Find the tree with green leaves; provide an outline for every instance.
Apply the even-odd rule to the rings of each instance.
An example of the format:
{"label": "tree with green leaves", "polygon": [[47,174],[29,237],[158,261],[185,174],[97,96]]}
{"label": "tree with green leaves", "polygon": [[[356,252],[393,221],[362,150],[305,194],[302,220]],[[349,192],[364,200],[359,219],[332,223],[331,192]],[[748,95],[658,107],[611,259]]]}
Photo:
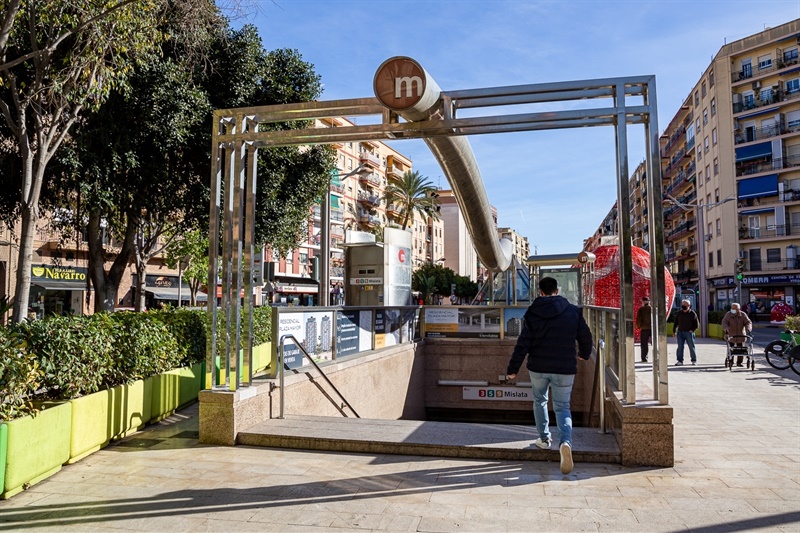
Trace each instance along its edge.
{"label": "tree with green leaves", "polygon": [[[434,286],[433,294],[449,297],[452,284],[456,282],[456,278],[457,274],[451,269],[437,264],[425,264],[414,271],[412,275],[412,290],[422,292],[424,287]],[[433,280],[430,283],[425,280]]]}
{"label": "tree with green leaves", "polygon": [[[196,228],[171,237],[164,251],[164,261],[171,268],[176,268],[181,265],[182,282],[186,284],[190,297],[190,306],[197,306],[197,294],[202,286],[207,282],[208,274],[208,233]],[[209,288],[209,299],[214,297],[214,288]]]}
{"label": "tree with green leaves", "polygon": [[10,224],[19,217],[21,228],[15,302],[13,321],[22,322],[28,307],[33,243],[40,216],[40,199],[45,183],[46,169],[74,125],[80,121],[85,110],[98,108],[112,91],[126,85],[128,77],[135,67],[150,60],[166,36],[160,31],[159,24],[165,14],[172,13],[185,22],[175,34],[191,41],[195,36],[196,21],[216,16],[216,7],[211,0],[111,0],[104,2],[88,0],[7,0],[0,9],[0,110],[5,120],[3,132],[13,145],[12,153],[18,161],[19,174],[9,181],[19,198],[4,218]]}
{"label": "tree with green leaves", "polygon": [[439,220],[439,205],[437,189],[425,176],[420,175],[419,171],[406,171],[401,180],[389,184],[384,191],[384,199],[388,204],[395,204],[403,214],[402,229],[406,229],[413,220],[413,214],[418,212],[425,220],[429,216],[435,220]]}

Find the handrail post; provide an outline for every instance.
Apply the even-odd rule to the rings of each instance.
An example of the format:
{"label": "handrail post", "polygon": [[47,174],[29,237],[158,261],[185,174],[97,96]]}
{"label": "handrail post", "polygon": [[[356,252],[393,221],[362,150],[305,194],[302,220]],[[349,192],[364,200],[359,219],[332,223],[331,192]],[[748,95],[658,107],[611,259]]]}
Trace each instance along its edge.
{"label": "handrail post", "polygon": [[279,419],[284,419],[284,389],[285,391],[284,382],[284,349],[285,339],[292,336],[287,334],[280,337],[280,347],[278,355],[278,365],[280,394],[279,396],[280,400],[279,405]]}

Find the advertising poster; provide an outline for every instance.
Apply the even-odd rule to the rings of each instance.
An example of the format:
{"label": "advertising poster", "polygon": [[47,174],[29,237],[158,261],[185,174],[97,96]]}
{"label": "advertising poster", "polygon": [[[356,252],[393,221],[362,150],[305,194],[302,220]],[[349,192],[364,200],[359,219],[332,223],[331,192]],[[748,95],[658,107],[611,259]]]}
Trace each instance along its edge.
{"label": "advertising poster", "polygon": [[296,344],[287,341],[284,345],[284,365],[286,369],[298,368],[303,365],[303,356],[301,351]]}
{"label": "advertising poster", "polygon": [[504,309],[504,337],[508,338],[511,337],[515,338],[520,336],[522,328],[522,319],[528,307],[510,307]]}
{"label": "advertising poster", "polygon": [[425,337],[478,338],[500,338],[500,308],[490,308],[479,306],[480,307],[448,308],[425,308]]}
{"label": "advertising poster", "polygon": [[401,325],[400,316],[400,310],[394,309],[390,309],[380,310],[376,310],[375,321],[375,348],[378,349],[395,345],[400,344]]}
{"label": "advertising poster", "polygon": [[402,337],[404,343],[413,342],[414,339],[419,337],[419,333],[418,329],[419,323],[418,317],[419,309],[407,309],[402,311],[402,331],[403,329]]}
{"label": "advertising poster", "polygon": [[332,359],[333,335],[334,331],[333,324],[333,310],[324,312],[313,312],[279,313],[278,322],[278,338],[287,334],[293,335],[309,355],[317,361]]}
{"label": "advertising poster", "polygon": [[337,313],[336,337],[337,347],[337,357],[342,357],[356,354],[360,352],[371,350],[371,342],[372,312],[365,310],[352,310]]}

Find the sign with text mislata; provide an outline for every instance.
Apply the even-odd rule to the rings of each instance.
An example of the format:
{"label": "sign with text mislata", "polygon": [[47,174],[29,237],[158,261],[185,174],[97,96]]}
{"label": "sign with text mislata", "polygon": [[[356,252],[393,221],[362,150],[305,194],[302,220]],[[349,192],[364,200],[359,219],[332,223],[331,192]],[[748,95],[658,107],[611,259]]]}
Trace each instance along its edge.
{"label": "sign with text mislata", "polygon": [[464,386],[462,392],[462,399],[467,400],[498,401],[532,401],[532,391],[526,388],[512,387],[497,387],[493,386],[479,387]]}

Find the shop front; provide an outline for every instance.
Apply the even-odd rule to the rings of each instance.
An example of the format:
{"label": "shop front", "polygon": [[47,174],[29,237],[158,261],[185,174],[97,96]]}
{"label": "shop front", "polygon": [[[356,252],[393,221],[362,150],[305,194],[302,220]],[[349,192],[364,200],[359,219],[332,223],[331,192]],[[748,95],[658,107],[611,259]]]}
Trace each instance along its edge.
{"label": "shop front", "polygon": [[40,319],[45,316],[58,315],[80,315],[84,314],[85,297],[90,289],[89,284],[88,268],[78,267],[47,265],[31,266],[31,285],[28,315]]}
{"label": "shop front", "polygon": [[746,276],[741,280],[742,292],[742,297],[738,297],[736,280],[733,276],[709,280],[714,292],[711,300],[716,310],[725,310],[734,302],[739,303],[752,319],[757,322],[770,322],[772,310],[778,310],[788,306],[794,314],[800,314],[800,304],[797,300],[800,290],[800,274],[774,274],[770,275]]}
{"label": "shop front", "polygon": [[315,280],[311,278],[282,276],[276,276],[274,280],[267,283],[266,289],[269,294],[269,301],[274,304],[282,305],[301,306],[313,306],[318,305],[319,299],[319,283]]}
{"label": "shop front", "polygon": [[[183,307],[188,307],[191,303],[191,292],[187,284],[179,285],[179,276],[157,275],[146,275],[145,280],[145,304],[148,309],[157,308],[164,306]],[[207,300],[207,294],[198,290],[196,297],[196,305],[201,306],[206,304]]]}

